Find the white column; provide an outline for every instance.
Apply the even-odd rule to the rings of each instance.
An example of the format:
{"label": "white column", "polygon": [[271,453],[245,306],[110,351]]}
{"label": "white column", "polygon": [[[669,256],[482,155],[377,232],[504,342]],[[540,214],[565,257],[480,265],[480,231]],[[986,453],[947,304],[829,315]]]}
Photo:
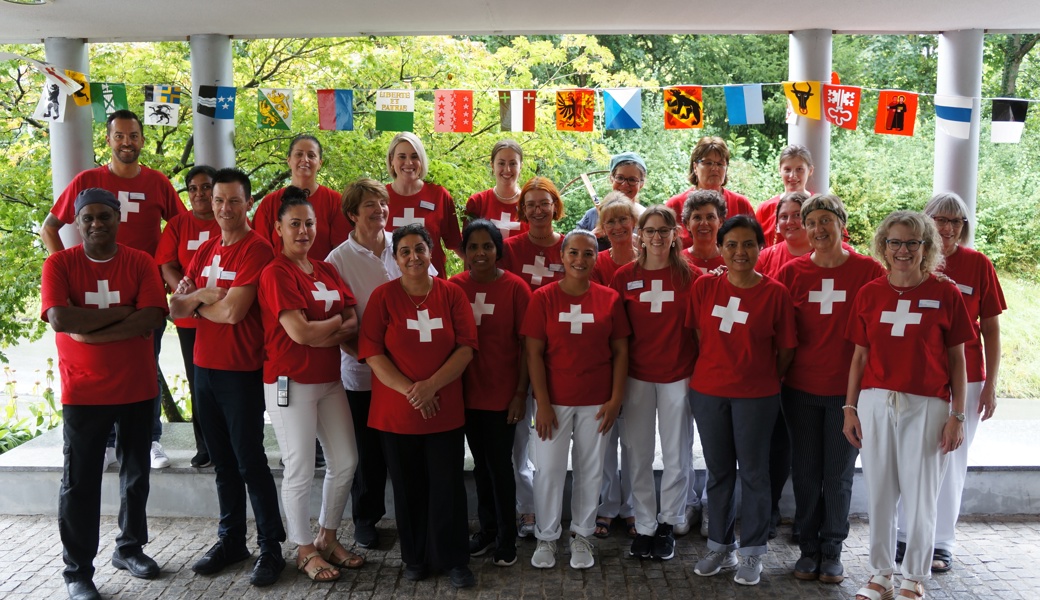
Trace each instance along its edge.
{"label": "white column", "polygon": [[[816,29],[795,31],[789,35],[789,81],[811,81],[830,82],[832,69],[832,30]],[[798,144],[806,146],[811,153],[815,164],[814,173],[808,182],[807,189],[812,192],[825,193],[829,190],[830,126],[825,121],[799,118],[799,123],[788,125],[788,144]]]}
{"label": "white column", "polygon": [[[190,46],[193,100],[198,97],[199,85],[234,86],[233,76],[231,36],[215,34],[190,35]],[[207,165],[217,168],[234,167],[236,163],[233,144],[234,136],[234,120],[211,119],[197,113],[191,105],[193,123],[194,149],[195,165]]]}
{"label": "white column", "polygon": [[936,93],[974,98],[973,118],[968,139],[955,138],[947,134],[938,126],[935,130],[933,192],[955,192],[962,198],[967,206],[969,219],[975,224],[977,192],[981,84],[983,57],[983,29],[944,32],[939,37]]}
{"label": "white column", "polygon": [[[94,166],[94,156],[92,142],[92,112],[90,106],[78,107],[70,96],[67,100],[64,122],[49,124],[52,177],[52,192],[55,199],[61,194],[76,175]],[[67,68],[89,75],[88,49],[85,39],[59,38],[46,38],[44,42],[47,62],[62,68]],[[70,247],[82,241],[73,225],[65,225],[59,231],[64,247]]]}

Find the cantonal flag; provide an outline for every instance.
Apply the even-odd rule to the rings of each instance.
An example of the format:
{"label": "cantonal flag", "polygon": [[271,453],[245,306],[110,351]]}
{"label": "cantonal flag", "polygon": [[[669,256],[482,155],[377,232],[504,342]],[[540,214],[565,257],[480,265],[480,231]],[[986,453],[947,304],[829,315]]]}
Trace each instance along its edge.
{"label": "cantonal flag", "polygon": [[815,81],[801,81],[791,82],[783,82],[784,93],[795,115],[816,120],[821,120],[821,82]]}
{"label": "cantonal flag", "polygon": [[170,85],[145,85],[143,89],[144,93],[144,125],[177,126],[179,119],[179,108],[181,92],[180,86]]}
{"label": "cantonal flag", "polygon": [[535,131],[535,103],[537,96],[536,90],[499,90],[501,131]]}
{"label": "cantonal flag", "polygon": [[376,104],[376,129],[380,131],[412,131],[414,122],[414,90],[396,90],[384,89],[377,91]]}
{"label": "cantonal flag", "polygon": [[290,130],[292,119],[293,91],[289,89],[280,89],[262,88],[258,90],[258,110],[257,123],[259,129],[273,129]]}
{"label": "cantonal flag", "polygon": [[621,89],[603,89],[604,115],[604,128],[608,130],[631,129],[638,129],[642,128],[641,107],[641,88],[625,88]]}
{"label": "cantonal flag", "polygon": [[223,86],[199,85],[196,97],[196,112],[206,117],[213,119],[233,120],[235,116],[235,106],[237,87]]}
{"label": "cantonal flag", "polygon": [[1020,143],[1024,128],[1029,105],[1029,101],[1017,99],[1001,98],[992,100],[992,109],[991,138],[992,143]]}
{"label": "cantonal flag", "polygon": [[937,94],[934,98],[934,104],[936,112],[936,127],[952,137],[960,139],[969,139],[974,112],[974,102],[972,98],[959,96],[943,95]]}
{"label": "cantonal flag", "polygon": [[473,129],[473,90],[437,90],[433,93],[435,98],[434,107],[434,132],[442,132],[471,133]]}
{"label": "cantonal flag", "polygon": [[852,130],[857,129],[861,94],[861,88],[850,86],[835,85],[823,83],[823,114],[826,121],[836,126]]}
{"label": "cantonal flag", "polygon": [[354,129],[353,120],[353,91],[344,89],[323,89],[317,91],[319,126],[320,130],[327,130],[350,131]]}
{"label": "cantonal flag", "polygon": [[875,123],[875,133],[892,135],[913,136],[919,97],[916,93],[899,90],[882,90],[879,94],[878,108]]}
{"label": "cantonal flag", "polygon": [[595,91],[591,89],[579,88],[556,91],[556,127],[558,131],[592,132],[595,116]]}
{"label": "cantonal flag", "polygon": [[92,110],[95,123],[106,123],[108,115],[120,110],[127,110],[128,106],[125,84],[119,83],[91,83],[90,84],[90,95],[92,102]]}
{"label": "cantonal flag", "polygon": [[690,129],[703,127],[703,103],[702,88],[698,86],[677,86],[664,89],[664,129]]}
{"label": "cantonal flag", "polygon": [[90,87],[85,74],[75,71],[69,69],[65,69],[66,76],[82,86],[81,88],[72,94],[74,101],[77,106],[91,106],[90,91]]}
{"label": "cantonal flag", "polygon": [[753,125],[765,123],[761,84],[749,84],[747,85],[728,85],[724,87],[727,112],[727,120],[730,125]]}

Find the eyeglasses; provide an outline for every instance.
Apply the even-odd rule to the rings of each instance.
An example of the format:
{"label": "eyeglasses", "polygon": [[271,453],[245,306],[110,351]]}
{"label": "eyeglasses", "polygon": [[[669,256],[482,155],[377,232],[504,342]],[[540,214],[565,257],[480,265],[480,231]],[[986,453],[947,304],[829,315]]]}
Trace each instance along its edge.
{"label": "eyeglasses", "polygon": [[648,228],[644,228],[640,230],[641,234],[648,239],[653,239],[656,235],[664,239],[668,237],[674,230],[670,228],[662,228],[658,229]]}
{"label": "eyeglasses", "polygon": [[709,169],[714,168],[726,169],[728,163],[722,162],[717,162],[706,160],[698,160],[697,163],[702,166]]}
{"label": "eyeglasses", "polygon": [[898,251],[902,245],[910,252],[916,252],[924,242],[923,240],[910,240],[886,239],[885,242],[888,249],[894,252]]}
{"label": "eyeglasses", "polygon": [[956,229],[962,227],[969,221],[965,218],[953,218],[953,219],[942,217],[933,217],[933,221],[937,227],[942,227],[949,225]]}
{"label": "eyeglasses", "polygon": [[544,210],[548,210],[554,205],[550,202],[546,201],[546,202],[533,203],[529,203],[525,202],[524,206],[526,210],[533,210],[537,209]]}
{"label": "eyeglasses", "polygon": [[796,221],[801,222],[802,218],[800,213],[794,213],[792,214],[783,214],[778,217],[777,221],[781,223]]}
{"label": "eyeglasses", "polygon": [[621,185],[626,184],[633,187],[637,186],[643,183],[646,180],[639,178],[632,178],[615,175],[611,177],[615,183]]}

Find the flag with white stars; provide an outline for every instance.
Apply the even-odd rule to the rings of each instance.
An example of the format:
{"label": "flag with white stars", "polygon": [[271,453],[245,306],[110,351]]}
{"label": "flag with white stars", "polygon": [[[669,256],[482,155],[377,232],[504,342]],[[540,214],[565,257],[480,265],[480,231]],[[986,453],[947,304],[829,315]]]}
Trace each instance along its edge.
{"label": "flag with white stars", "polygon": [[433,93],[435,97],[434,108],[434,132],[473,133],[473,90],[437,90]]}
{"label": "flag with white stars", "polygon": [[196,112],[213,119],[234,119],[235,110],[236,88],[227,86],[217,86],[199,85],[196,101]]}

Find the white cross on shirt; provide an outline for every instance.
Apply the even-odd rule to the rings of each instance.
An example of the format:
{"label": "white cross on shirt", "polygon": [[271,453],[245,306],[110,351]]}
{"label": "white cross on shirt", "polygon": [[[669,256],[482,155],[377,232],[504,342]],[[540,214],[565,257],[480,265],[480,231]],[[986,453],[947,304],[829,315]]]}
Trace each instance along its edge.
{"label": "white cross on shirt", "polygon": [[109,291],[109,280],[97,280],[98,292],[85,292],[85,304],[92,304],[96,305],[101,309],[106,309],[120,302],[120,291]]}
{"label": "white cross on shirt", "polygon": [[483,315],[494,315],[495,304],[486,304],[486,293],[475,293],[475,301],[471,304],[475,321],[477,326],[481,325]]}
{"label": "white cross on shirt", "polygon": [[403,211],[403,216],[394,218],[392,224],[394,227],[405,226],[413,224],[425,225],[425,217],[415,217],[415,208],[405,208]]}
{"label": "white cross on shirt", "polygon": [[846,292],[842,290],[834,290],[834,279],[828,278],[821,281],[821,290],[817,291],[810,291],[807,301],[820,304],[820,315],[828,315],[833,313],[833,304],[837,302],[846,302]]}
{"label": "white cross on shirt", "polygon": [[491,219],[491,221],[500,231],[504,237],[508,237],[509,231],[519,229],[521,223],[512,221],[509,212],[502,212],[500,218],[501,219]]}
{"label": "white cross on shirt", "polygon": [[237,272],[227,271],[223,270],[220,266],[221,255],[214,255],[211,264],[206,266],[202,271],[202,275],[207,278],[206,288],[216,288],[219,279],[233,281]]}
{"label": "white cross on shirt", "polygon": [[210,231],[200,231],[198,239],[194,240],[189,240],[187,243],[187,251],[194,251],[198,250],[201,245],[205,242],[209,240],[210,235]]}
{"label": "white cross on shirt", "polygon": [[570,304],[570,312],[559,312],[559,322],[564,323],[570,323],[570,334],[581,334],[583,331],[583,323],[594,323],[594,316],[590,313],[581,313],[581,304]]}
{"label": "white cross on shirt", "polygon": [[523,273],[531,275],[531,283],[534,285],[540,285],[544,277],[552,277],[553,272],[545,266],[546,260],[545,256],[536,256],[533,264],[523,266],[522,271]]}
{"label": "white cross on shirt", "polygon": [[438,318],[430,319],[428,310],[417,311],[417,320],[407,319],[406,323],[408,330],[419,330],[419,342],[432,342],[432,330],[443,329],[442,319]]}
{"label": "white cross on shirt", "polygon": [[330,311],[334,302],[340,298],[339,290],[329,290],[324,282],[316,281],[315,284],[316,290],[311,292],[312,295],[315,301],[325,301],[325,310],[326,312]]}
{"label": "white cross on shirt", "polygon": [[674,291],[663,291],[663,280],[653,280],[651,284],[651,289],[640,293],[639,298],[639,302],[646,302],[651,304],[650,313],[661,313],[663,308],[663,303],[674,301]]}
{"label": "white cross on shirt", "polygon": [[744,311],[739,311],[740,298],[731,296],[728,302],[727,306],[715,305],[712,311],[712,316],[722,319],[718,330],[727,333],[731,333],[734,322],[746,325],[749,313]]}
{"label": "white cross on shirt", "polygon": [[118,196],[118,200],[120,204],[121,222],[126,222],[130,213],[140,213],[140,202],[145,200],[145,194],[138,192],[119,191]]}
{"label": "white cross on shirt", "polygon": [[896,311],[884,311],[881,313],[880,322],[893,325],[891,335],[894,337],[904,337],[906,326],[913,324],[920,324],[923,316],[919,313],[914,313],[910,312],[911,300],[898,300]]}

